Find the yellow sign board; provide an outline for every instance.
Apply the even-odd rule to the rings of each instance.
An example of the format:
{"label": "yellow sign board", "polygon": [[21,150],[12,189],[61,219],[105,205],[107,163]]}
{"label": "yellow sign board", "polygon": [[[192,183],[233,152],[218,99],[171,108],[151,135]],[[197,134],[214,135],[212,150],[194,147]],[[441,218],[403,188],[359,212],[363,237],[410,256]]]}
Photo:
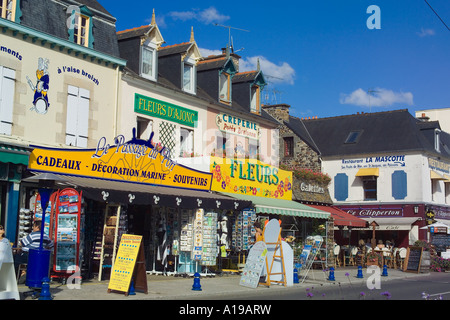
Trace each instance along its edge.
{"label": "yellow sign board", "polygon": [[123,234],[119,246],[117,255],[111,274],[108,290],[113,290],[125,292],[128,292],[135,266],[138,256],[141,244],[142,236],[137,235]]}
{"label": "yellow sign board", "polygon": [[142,140],[131,140],[125,143],[122,135],[115,139],[116,145],[109,146],[104,138],[100,139],[96,149],[64,149],[35,147],[30,155],[28,169],[39,171],[65,174],[79,176],[140,183],[206,191],[210,190],[212,179],[212,173],[198,171],[178,164],[170,159],[170,154],[166,153],[166,149],[158,150],[148,143],[142,143]]}
{"label": "yellow sign board", "polygon": [[264,163],[255,159],[233,159],[217,157],[211,157],[210,165],[210,169],[213,175],[213,180],[211,190],[225,192],[279,199],[292,200],[292,172],[284,170],[278,168]]}

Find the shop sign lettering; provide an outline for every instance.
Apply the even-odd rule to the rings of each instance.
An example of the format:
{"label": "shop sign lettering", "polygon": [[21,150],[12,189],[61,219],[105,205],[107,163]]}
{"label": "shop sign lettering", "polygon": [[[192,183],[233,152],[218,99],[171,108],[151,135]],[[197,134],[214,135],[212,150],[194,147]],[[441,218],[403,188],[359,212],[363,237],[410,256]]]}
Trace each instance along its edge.
{"label": "shop sign lettering", "polygon": [[382,156],[375,156],[363,158],[355,159],[341,159],[341,169],[353,169],[370,168],[393,167],[402,167],[406,166],[405,155],[386,155]]}
{"label": "shop sign lettering", "polygon": [[399,217],[403,216],[403,214],[402,209],[347,209],[346,211],[350,214],[355,215],[353,216],[368,217]]}
{"label": "shop sign lettering", "polygon": [[221,131],[247,137],[253,139],[259,139],[260,133],[260,128],[258,124],[254,122],[224,113],[216,115],[216,124]]}
{"label": "shop sign lettering", "polygon": [[135,112],[150,116],[159,118],[167,120],[191,127],[196,127],[198,120],[198,112],[179,106],[166,102],[149,97],[144,96],[136,93],[135,95],[134,110]]}
{"label": "shop sign lettering", "polygon": [[133,139],[126,141],[122,135],[114,138],[115,145],[109,145],[105,138],[101,138],[98,143],[96,149],[64,149],[42,148],[36,147],[31,153],[28,166],[29,170],[59,173],[86,177],[142,183],[207,191],[211,189],[212,173],[198,171],[178,164],[170,159],[170,153],[167,148],[156,149],[151,142],[153,132],[148,140],[136,139],[133,133]]}
{"label": "shop sign lettering", "polygon": [[240,194],[283,199],[292,200],[292,172],[280,169],[255,159],[230,159],[218,157],[211,157],[211,162],[210,169],[213,175],[213,179],[212,190],[223,192],[227,192]]}
{"label": "shop sign lettering", "polygon": [[308,183],[302,182],[300,185],[300,187],[301,191],[315,193],[321,193],[323,194],[325,192],[323,187],[317,186],[319,185],[313,185]]}

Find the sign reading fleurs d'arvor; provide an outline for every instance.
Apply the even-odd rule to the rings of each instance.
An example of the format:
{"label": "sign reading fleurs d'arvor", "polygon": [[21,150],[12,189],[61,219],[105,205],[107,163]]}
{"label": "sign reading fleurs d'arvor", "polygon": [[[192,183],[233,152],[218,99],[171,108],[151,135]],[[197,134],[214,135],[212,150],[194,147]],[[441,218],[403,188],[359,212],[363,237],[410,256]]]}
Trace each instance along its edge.
{"label": "sign reading fleurs d'arvor", "polygon": [[212,173],[198,171],[178,164],[170,159],[170,153],[167,148],[156,149],[151,142],[153,136],[152,132],[149,141],[134,138],[126,142],[123,135],[117,136],[114,140],[114,145],[107,144],[106,138],[101,138],[98,142],[96,149],[65,149],[36,147],[30,155],[28,169],[33,170],[112,180],[142,183],[206,191],[210,190],[212,178]]}

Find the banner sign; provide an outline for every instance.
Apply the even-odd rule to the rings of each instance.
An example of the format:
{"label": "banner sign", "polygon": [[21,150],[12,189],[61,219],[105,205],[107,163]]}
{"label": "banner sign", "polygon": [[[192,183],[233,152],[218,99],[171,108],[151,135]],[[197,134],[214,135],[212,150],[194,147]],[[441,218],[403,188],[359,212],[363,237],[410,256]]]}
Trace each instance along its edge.
{"label": "banner sign", "polygon": [[292,200],[292,172],[283,170],[267,164],[255,159],[230,159],[218,157],[211,157],[210,169],[213,175],[213,180],[211,190],[217,191],[271,198],[275,198],[288,200]]}
{"label": "banner sign", "polygon": [[124,136],[121,135],[115,138],[115,145],[108,145],[104,137],[100,139],[96,149],[64,149],[35,147],[30,155],[28,169],[39,171],[56,173],[93,178],[97,178],[164,186],[207,191],[211,189],[212,173],[199,171],[178,164],[170,159],[170,150],[163,148],[158,150],[151,142],[153,132],[148,141],[134,138],[126,143]]}
{"label": "banner sign", "polygon": [[196,127],[198,119],[198,112],[179,106],[166,102],[145,96],[135,93],[134,111],[142,114],[167,120],[191,127]]}

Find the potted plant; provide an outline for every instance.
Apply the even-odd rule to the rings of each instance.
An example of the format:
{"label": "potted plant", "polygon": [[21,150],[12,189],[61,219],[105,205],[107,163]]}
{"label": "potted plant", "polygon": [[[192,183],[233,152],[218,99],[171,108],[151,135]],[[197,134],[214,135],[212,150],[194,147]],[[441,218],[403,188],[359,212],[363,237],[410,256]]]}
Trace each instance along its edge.
{"label": "potted plant", "polygon": [[372,251],[365,256],[365,262],[367,266],[375,265],[379,265],[380,266],[382,262],[382,258],[381,254],[377,253]]}

